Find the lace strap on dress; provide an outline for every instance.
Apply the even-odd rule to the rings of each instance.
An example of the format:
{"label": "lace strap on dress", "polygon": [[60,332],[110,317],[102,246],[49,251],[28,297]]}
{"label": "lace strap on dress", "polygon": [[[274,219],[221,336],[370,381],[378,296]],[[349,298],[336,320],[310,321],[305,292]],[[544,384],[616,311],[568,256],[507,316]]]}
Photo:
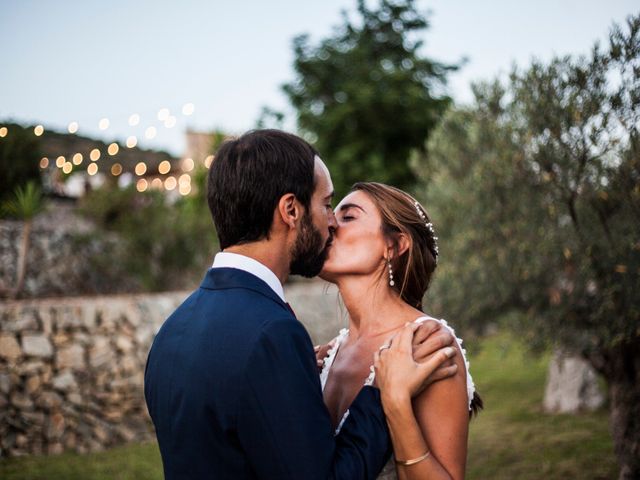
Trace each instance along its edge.
{"label": "lace strap on dress", "polygon": [[344,328],[340,330],[340,331],[337,337],[333,341],[334,343],[331,349],[328,350],[324,361],[322,370],[320,374],[320,378],[322,390],[324,390],[325,385],[327,380],[330,369],[333,363],[338,350],[341,343],[348,334],[348,329]]}

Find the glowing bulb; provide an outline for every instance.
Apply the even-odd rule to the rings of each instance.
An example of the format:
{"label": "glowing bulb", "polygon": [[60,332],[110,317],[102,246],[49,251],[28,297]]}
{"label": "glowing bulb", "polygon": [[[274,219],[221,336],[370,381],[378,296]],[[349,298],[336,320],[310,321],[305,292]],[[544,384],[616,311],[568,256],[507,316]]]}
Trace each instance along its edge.
{"label": "glowing bulb", "polygon": [[136,165],[135,170],[136,175],[141,176],[145,174],[147,170],[147,167],[145,163],[144,162],[140,162]]}
{"label": "glowing bulb", "polygon": [[41,136],[44,132],[44,127],[41,125],[37,125],[34,129],[34,134],[37,136]]}
{"label": "glowing bulb", "polygon": [[136,146],[137,144],[137,138],[134,136],[129,136],[126,141],[126,145],[128,148],[132,148]]}
{"label": "glowing bulb", "polygon": [[177,120],[175,116],[169,116],[164,122],[164,126],[167,128],[173,128],[176,124],[176,123]]}
{"label": "glowing bulb", "polygon": [[99,122],[99,124],[98,125],[100,130],[105,130],[109,128],[110,122],[108,118],[102,118]]}
{"label": "glowing bulb", "polygon": [[90,159],[93,161],[97,161],[100,157],[101,154],[99,149],[95,148],[90,153]]}
{"label": "glowing bulb", "polygon": [[109,155],[114,156],[118,153],[119,149],[119,147],[117,143],[112,143],[108,146],[108,150],[107,150]]}
{"label": "glowing bulb", "polygon": [[189,184],[181,184],[179,187],[179,193],[183,196],[184,196],[188,195],[191,191],[191,185]]}
{"label": "glowing bulb", "polygon": [[40,162],[40,168],[45,169],[47,168],[49,164],[49,160],[47,157],[43,157]]}
{"label": "glowing bulb", "polygon": [[73,121],[68,125],[68,129],[69,133],[73,134],[77,132],[79,127],[78,122]]}
{"label": "glowing bulb", "polygon": [[138,114],[132,114],[129,118],[128,122],[130,126],[135,126],[139,124],[140,122],[140,115]]}
{"label": "glowing bulb", "polygon": [[148,186],[148,183],[146,179],[139,179],[137,182],[136,187],[139,192],[143,192],[147,190]]}
{"label": "glowing bulb", "polygon": [[73,155],[72,160],[73,164],[75,165],[79,165],[82,163],[83,159],[83,155],[81,153],[77,153]]}
{"label": "glowing bulb", "polygon": [[88,165],[87,169],[87,173],[92,176],[96,174],[98,171],[98,165],[94,163],[92,163]]}
{"label": "glowing bulb", "polygon": [[157,129],[155,127],[151,126],[152,127],[148,127],[145,131],[145,136],[147,139],[151,139],[155,138],[157,133]]}
{"label": "glowing bulb", "polygon": [[162,189],[163,185],[163,183],[161,179],[159,178],[154,178],[151,183],[151,188],[158,189]]}
{"label": "glowing bulb", "polygon": [[122,172],[123,169],[120,163],[114,163],[111,168],[111,174],[114,176],[119,176]]}
{"label": "glowing bulb", "polygon": [[205,167],[208,169],[210,168],[212,161],[213,163],[214,156],[212,155],[210,155],[205,158],[204,163]]}
{"label": "glowing bulb", "polygon": [[65,165],[66,161],[65,157],[63,156],[59,156],[56,160],[56,165],[58,168],[62,168]]}
{"label": "glowing bulb", "polygon": [[195,107],[193,103],[185,103],[187,104],[183,105],[182,110],[183,115],[188,116],[193,114],[195,109]]}
{"label": "glowing bulb", "polygon": [[182,174],[179,178],[179,183],[180,185],[185,184],[190,184],[191,182],[191,177],[190,175],[185,173],[186,174]]}
{"label": "glowing bulb", "polygon": [[7,127],[0,127],[0,138],[6,137],[7,133],[8,135],[8,131]]}
{"label": "glowing bulb", "polygon": [[164,121],[169,117],[170,113],[169,109],[167,108],[163,108],[159,110],[157,116],[158,120],[163,121]]}
{"label": "glowing bulb", "polygon": [[182,163],[182,166],[183,170],[188,172],[193,170],[194,166],[194,162],[192,158],[185,158]]}
{"label": "glowing bulb", "polygon": [[72,163],[66,161],[62,168],[62,171],[66,174],[72,173],[71,172],[73,167]]}
{"label": "glowing bulb", "polygon": [[158,167],[158,172],[163,175],[168,173],[170,171],[171,167],[171,165],[169,161],[165,160],[160,163]]}
{"label": "glowing bulb", "polygon": [[177,183],[175,178],[173,177],[168,177],[165,181],[164,183],[165,189],[171,191],[171,190],[175,189]]}

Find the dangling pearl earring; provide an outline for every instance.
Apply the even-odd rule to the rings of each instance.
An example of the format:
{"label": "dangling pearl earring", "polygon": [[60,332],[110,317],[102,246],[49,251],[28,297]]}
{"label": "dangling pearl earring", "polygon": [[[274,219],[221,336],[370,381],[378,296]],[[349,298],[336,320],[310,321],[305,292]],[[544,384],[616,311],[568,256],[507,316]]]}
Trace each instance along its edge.
{"label": "dangling pearl earring", "polygon": [[391,263],[389,259],[387,259],[388,268],[389,272],[389,284],[392,288],[395,284],[393,277],[393,273]]}

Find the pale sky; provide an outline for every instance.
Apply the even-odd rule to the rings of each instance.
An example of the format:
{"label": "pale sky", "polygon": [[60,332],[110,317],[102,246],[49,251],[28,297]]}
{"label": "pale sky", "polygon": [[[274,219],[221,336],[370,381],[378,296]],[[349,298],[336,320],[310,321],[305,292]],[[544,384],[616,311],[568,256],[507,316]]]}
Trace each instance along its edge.
{"label": "pale sky", "polygon": [[[69,122],[78,122],[80,134],[121,142],[134,134],[143,148],[162,148],[180,156],[184,148],[184,130],[188,127],[203,130],[218,128],[230,133],[240,133],[254,127],[263,105],[290,112],[289,130],[296,126],[280,86],[293,79],[292,39],[298,34],[309,33],[316,42],[330,34],[332,26],[341,24],[340,10],[354,11],[355,0],[273,0],[269,1],[125,0],[0,0],[0,123],[10,120],[65,131]],[[533,57],[547,60],[555,54],[587,54],[596,40],[604,41],[613,22],[622,23],[628,15],[640,13],[639,0],[544,0],[530,1],[484,0],[418,0],[420,9],[431,12],[431,28],[425,32],[423,54],[439,61],[454,62],[465,56],[469,61],[461,71],[450,77],[449,92],[459,104],[471,100],[470,85],[472,81],[487,80],[509,71],[514,63],[525,67]],[[175,127],[167,128],[156,117],[161,108],[168,108],[177,121]],[[185,103],[195,104],[192,116],[182,116],[181,109]],[[149,141],[143,137],[146,128],[156,126],[157,136]],[[99,130],[98,121],[107,117],[111,124],[107,130]],[[130,127],[128,120],[132,114],[140,115],[140,123]]]}

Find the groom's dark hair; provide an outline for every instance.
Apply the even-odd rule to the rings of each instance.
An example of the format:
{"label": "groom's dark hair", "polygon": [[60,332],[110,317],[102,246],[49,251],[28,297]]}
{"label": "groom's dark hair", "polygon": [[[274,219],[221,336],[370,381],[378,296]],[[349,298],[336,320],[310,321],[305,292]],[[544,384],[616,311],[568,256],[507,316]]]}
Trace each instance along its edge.
{"label": "groom's dark hair", "polygon": [[282,196],[292,192],[308,212],[315,185],[314,178],[314,158],[317,153],[306,141],[294,135],[279,130],[267,129],[249,131],[238,138],[224,142],[217,152],[208,174],[207,197],[208,203],[217,232],[221,249],[236,245],[267,238],[272,224],[274,210]]}

